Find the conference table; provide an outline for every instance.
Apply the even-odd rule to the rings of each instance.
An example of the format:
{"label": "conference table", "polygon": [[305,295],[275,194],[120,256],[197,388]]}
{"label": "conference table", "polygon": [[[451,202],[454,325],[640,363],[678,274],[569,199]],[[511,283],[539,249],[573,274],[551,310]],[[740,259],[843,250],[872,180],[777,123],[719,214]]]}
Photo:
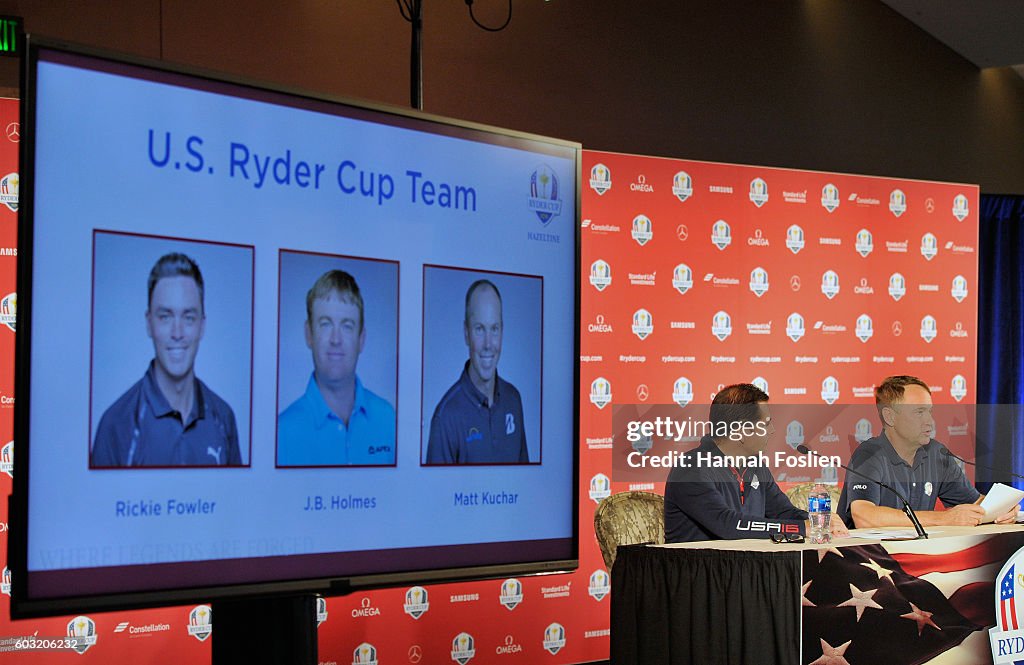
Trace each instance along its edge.
{"label": "conference table", "polygon": [[997,623],[995,585],[1001,568],[1024,544],[1024,525],[986,525],[977,527],[932,527],[927,540],[890,540],[850,537],[826,545],[774,543],[767,539],[716,541],[663,545],[619,546],[612,572],[611,665],[714,664],[894,665],[915,664],[945,665],[993,663],[988,630]]}

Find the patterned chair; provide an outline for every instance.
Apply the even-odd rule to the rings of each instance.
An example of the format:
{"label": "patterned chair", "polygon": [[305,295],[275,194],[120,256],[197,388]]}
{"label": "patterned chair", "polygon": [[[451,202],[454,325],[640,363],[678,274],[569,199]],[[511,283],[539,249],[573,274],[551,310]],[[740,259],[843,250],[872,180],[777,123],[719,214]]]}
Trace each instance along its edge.
{"label": "patterned chair", "polygon": [[[796,508],[806,510],[808,506],[808,498],[815,483],[808,482],[794,486],[785,492],[787,496]],[[841,493],[841,488],[837,485],[827,484],[828,489],[832,500],[832,509],[834,514],[838,509],[839,501]]]}
{"label": "patterned chair", "polygon": [[650,492],[638,491],[629,491],[612,495],[601,501],[595,510],[594,519],[595,531],[607,569],[611,571],[618,546],[648,542],[665,543],[664,522],[664,496]]}

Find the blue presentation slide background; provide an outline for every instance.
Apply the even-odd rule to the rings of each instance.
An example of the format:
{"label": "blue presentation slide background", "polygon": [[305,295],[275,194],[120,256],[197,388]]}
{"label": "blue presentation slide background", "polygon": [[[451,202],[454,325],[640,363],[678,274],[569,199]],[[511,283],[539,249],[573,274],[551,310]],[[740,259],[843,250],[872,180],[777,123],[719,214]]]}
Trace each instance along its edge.
{"label": "blue presentation slide background", "polygon": [[[335,115],[39,61],[34,186],[35,216],[33,261],[28,568],[34,571],[277,555],[568,538],[572,536],[574,320],[564,307],[573,301],[575,214],[573,150],[538,144],[538,152],[356,120]],[[89,421],[92,236],[94,228],[255,246],[253,341],[252,455],[250,468],[204,469],[89,470],[82,440]],[[280,248],[400,261],[399,311],[398,466],[386,468],[274,469],[274,436],[277,411],[278,259]],[[543,466],[425,468],[420,466],[423,264],[544,276]],[[412,197],[410,169],[430,181],[475,189],[475,210],[443,208]],[[248,160],[248,178],[231,171],[232,143],[245,146],[250,156],[291,157],[291,184],[257,183],[256,165]],[[554,175],[561,189],[561,212],[544,224],[530,206],[531,176],[540,169]],[[393,177],[394,195],[388,200],[359,194],[359,172],[367,187],[386,173]],[[325,165],[319,187],[297,185],[298,161]],[[138,508],[161,506],[160,515],[117,516],[117,502]],[[162,160],[165,131],[170,133],[171,158],[160,168],[149,155],[152,131],[157,161]],[[515,495],[515,503],[479,505],[486,492]],[[129,319],[140,316],[135,301],[108,303]],[[338,185],[338,166],[347,160],[356,166],[343,172],[348,194]],[[125,359],[126,372],[142,372],[135,359]],[[326,510],[307,510],[319,498]]]}

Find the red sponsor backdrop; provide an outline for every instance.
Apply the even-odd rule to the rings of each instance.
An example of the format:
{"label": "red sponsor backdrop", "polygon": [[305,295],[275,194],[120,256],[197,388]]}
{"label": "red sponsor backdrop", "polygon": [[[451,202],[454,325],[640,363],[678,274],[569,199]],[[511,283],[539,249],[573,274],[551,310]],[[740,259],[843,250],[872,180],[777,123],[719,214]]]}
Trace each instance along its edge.
{"label": "red sponsor backdrop", "polygon": [[[479,663],[580,663],[608,658],[608,578],[593,534],[592,517],[596,503],[613,491],[635,487],[660,490],[661,483],[612,483],[611,403],[708,401],[720,384],[763,378],[775,403],[822,404],[822,382],[837,389],[836,403],[870,404],[870,388],[883,375],[906,372],[922,375],[933,387],[937,403],[974,402],[978,193],[976,187],[585,152],[584,156],[581,398],[580,569],[576,574],[393,589],[326,600],[319,630],[321,663],[447,663],[459,658]],[[44,651],[4,652],[4,662],[194,663],[208,661],[210,640],[193,606],[11,622],[5,596],[0,607],[0,637],[67,635],[70,626],[94,631],[95,643],[83,653]],[[0,323],[0,441],[12,439],[14,331]],[[15,292],[16,214],[0,204],[0,299]],[[0,175],[17,172],[17,142],[0,138]],[[0,103],[0,128],[17,122],[17,101]],[[6,560],[6,503],[0,505],[0,555]],[[10,492],[10,475],[0,472],[0,496]],[[856,322],[863,314],[870,318],[870,327]]]}

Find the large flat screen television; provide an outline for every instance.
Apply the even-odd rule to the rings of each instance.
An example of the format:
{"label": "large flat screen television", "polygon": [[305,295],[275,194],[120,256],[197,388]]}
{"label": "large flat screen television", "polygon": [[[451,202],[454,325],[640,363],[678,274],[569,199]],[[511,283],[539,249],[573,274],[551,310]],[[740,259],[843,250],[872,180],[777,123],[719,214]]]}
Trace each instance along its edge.
{"label": "large flat screen television", "polygon": [[573,569],[577,561],[579,198],[580,145],[400,110],[341,101],[35,40],[29,45],[24,78],[15,434],[17,456],[11,526],[14,613],[29,616],[290,592],[333,593],[352,588]]}

